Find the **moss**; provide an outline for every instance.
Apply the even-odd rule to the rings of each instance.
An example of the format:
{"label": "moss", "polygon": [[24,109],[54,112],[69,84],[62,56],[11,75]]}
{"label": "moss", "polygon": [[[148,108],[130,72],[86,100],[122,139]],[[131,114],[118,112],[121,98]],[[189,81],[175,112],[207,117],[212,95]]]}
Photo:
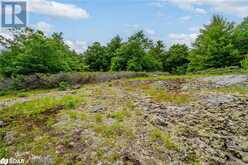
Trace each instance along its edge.
{"label": "moss", "polygon": [[170,136],[168,136],[170,135],[157,128],[156,128],[152,130],[150,135],[151,139],[153,142],[157,142],[161,143],[168,149],[172,150],[176,150],[178,147],[172,140]]}

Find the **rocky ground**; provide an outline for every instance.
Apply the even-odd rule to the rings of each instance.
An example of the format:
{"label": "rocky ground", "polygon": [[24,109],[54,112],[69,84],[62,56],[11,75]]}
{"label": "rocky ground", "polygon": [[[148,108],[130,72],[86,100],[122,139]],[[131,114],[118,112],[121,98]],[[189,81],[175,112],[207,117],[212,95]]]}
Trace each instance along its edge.
{"label": "rocky ground", "polygon": [[114,164],[118,165],[133,164],[137,165],[196,164],[217,164],[244,165],[248,163],[248,75],[226,75],[200,78],[188,77],[161,77],[157,78],[151,77],[136,79],[117,80],[99,84],[86,85],[78,89],[63,91],[52,90],[37,94],[23,95],[0,98],[0,157],[25,159],[25,164],[96,164],[103,165]]}

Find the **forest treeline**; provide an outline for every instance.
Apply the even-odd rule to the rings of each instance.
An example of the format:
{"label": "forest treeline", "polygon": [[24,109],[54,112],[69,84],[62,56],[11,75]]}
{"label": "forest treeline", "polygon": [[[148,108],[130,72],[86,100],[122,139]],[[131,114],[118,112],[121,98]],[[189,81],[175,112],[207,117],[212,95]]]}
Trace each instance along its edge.
{"label": "forest treeline", "polygon": [[129,37],[127,41],[123,41],[120,36],[115,36],[110,42],[103,46],[100,42],[95,42],[86,49],[85,53],[79,54],[69,48],[65,43],[63,39],[62,33],[55,33],[50,36],[46,36],[43,32],[27,29],[15,34],[11,40],[0,35],[0,43],[4,48],[0,54],[0,74],[9,77],[16,75],[27,75],[37,73],[51,73],[79,71],[101,71],[105,72],[110,71],[144,71],[149,72],[160,71],[178,74],[185,74],[183,73],[205,70],[211,68],[222,68],[231,66],[242,67],[248,71],[248,16],[240,24],[236,25],[221,16],[215,15],[209,24],[202,27],[198,37],[191,48],[184,44],[175,44],[167,49],[165,44],[161,41],[153,41],[146,36],[142,30]]}

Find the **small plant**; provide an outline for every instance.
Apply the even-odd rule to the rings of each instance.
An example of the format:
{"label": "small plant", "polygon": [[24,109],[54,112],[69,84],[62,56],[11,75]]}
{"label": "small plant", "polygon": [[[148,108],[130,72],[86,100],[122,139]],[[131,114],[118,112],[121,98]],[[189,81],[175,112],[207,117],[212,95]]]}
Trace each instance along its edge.
{"label": "small plant", "polygon": [[6,157],[7,153],[6,149],[5,148],[1,148],[0,146],[0,159]]}
{"label": "small plant", "polygon": [[100,113],[96,113],[98,114],[95,114],[95,119],[97,123],[99,123],[103,122],[103,118],[101,114]]}
{"label": "small plant", "polygon": [[78,113],[74,111],[68,111],[68,116],[69,114],[70,119],[72,119],[76,120],[78,116]]}
{"label": "small plant", "polygon": [[130,114],[126,111],[117,111],[110,114],[111,119],[112,118],[116,119],[116,120],[121,122],[122,121],[123,121],[125,117],[130,116]]}
{"label": "small plant", "polygon": [[23,93],[17,93],[16,97],[17,96],[18,97],[26,97],[30,95],[27,93],[21,92]]}
{"label": "small plant", "polygon": [[76,109],[80,104],[81,99],[78,97],[66,97],[65,100],[65,106],[64,104],[65,108],[66,109]]}
{"label": "small plant", "polygon": [[53,117],[49,117],[46,123],[48,128],[51,128],[52,126],[55,122],[54,118]]}
{"label": "small plant", "polygon": [[246,70],[247,72],[248,70],[248,54],[246,57],[241,63],[242,68]]}
{"label": "small plant", "polygon": [[63,81],[59,83],[59,90],[64,91],[68,89],[70,85],[69,84],[68,82]]}

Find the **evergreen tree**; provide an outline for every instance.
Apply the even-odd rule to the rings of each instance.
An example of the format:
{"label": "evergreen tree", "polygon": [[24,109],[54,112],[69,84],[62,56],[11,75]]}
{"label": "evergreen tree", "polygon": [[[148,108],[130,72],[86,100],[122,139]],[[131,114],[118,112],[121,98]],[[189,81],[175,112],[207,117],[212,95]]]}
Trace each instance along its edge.
{"label": "evergreen tree", "polygon": [[233,23],[231,23],[224,19],[223,17],[219,16],[213,16],[211,23],[200,30],[200,34],[196,40],[194,44],[194,47],[190,56],[190,62],[189,70],[201,70],[209,68],[219,68],[229,66],[234,66],[239,65],[240,58],[238,50],[237,50],[232,42],[232,37],[233,27],[234,29]]}

